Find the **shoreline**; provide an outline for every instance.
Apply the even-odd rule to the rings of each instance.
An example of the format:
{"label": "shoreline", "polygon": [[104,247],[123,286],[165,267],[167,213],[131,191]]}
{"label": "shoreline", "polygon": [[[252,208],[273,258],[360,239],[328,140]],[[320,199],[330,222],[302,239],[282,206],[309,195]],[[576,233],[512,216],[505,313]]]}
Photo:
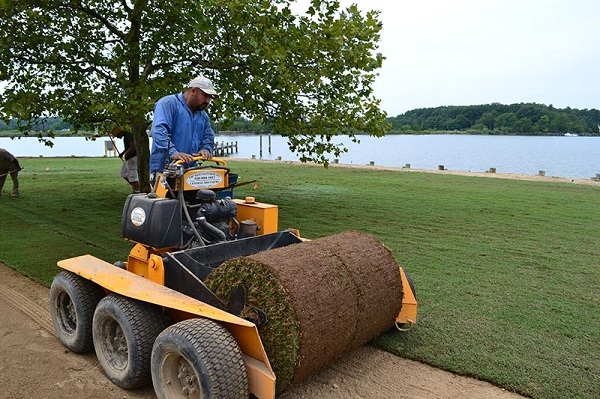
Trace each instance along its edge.
{"label": "shoreline", "polygon": [[[452,170],[415,169],[411,168],[382,166],[330,163],[328,167],[339,168],[350,168],[378,170],[413,173],[426,173],[452,175],[472,177],[494,178],[542,182],[565,183],[595,186],[600,187],[600,181],[592,179],[574,178],[551,176],[529,175],[513,173],[502,173],[476,172]],[[246,158],[240,158],[222,157],[228,162],[233,162],[237,161],[248,162],[260,162],[271,163],[292,164],[324,167],[320,164],[312,163],[303,163],[299,161],[265,160]]]}
{"label": "shoreline", "polygon": [[[554,176],[550,176],[530,175],[514,173],[505,173],[475,172],[444,169],[445,170],[421,169],[399,167],[368,165],[330,163],[327,167],[340,168],[349,168],[379,170],[413,173],[427,173],[453,175],[471,177],[496,178],[529,181],[576,184],[581,185],[596,186],[600,187],[600,180],[581,178],[573,178]],[[299,161],[279,160],[273,160],[249,158],[217,157],[229,162],[252,162],[275,163],[323,167],[323,164],[311,163],[304,163]],[[20,156],[19,159],[34,159],[45,158],[56,159],[63,158],[67,159],[78,158],[116,158],[118,157],[95,156],[50,156],[46,157],[38,156]]]}

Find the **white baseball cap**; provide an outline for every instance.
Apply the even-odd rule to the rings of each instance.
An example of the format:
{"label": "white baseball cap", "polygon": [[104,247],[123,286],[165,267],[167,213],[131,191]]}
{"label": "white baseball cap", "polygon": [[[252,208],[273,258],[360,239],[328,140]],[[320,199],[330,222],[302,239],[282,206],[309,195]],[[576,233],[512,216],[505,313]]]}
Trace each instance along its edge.
{"label": "white baseball cap", "polygon": [[189,81],[189,88],[198,88],[204,92],[212,97],[219,97],[219,95],[216,91],[212,82],[207,78],[201,75]]}

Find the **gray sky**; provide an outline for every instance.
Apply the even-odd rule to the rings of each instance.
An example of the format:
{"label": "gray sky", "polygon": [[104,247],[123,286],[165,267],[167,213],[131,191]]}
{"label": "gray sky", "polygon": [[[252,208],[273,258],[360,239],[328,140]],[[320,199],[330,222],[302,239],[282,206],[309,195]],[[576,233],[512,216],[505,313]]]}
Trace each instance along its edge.
{"label": "gray sky", "polygon": [[[473,105],[497,102],[505,104],[528,102],[552,105],[558,108],[600,109],[600,0],[339,0],[343,8],[355,3],[360,10],[380,9],[383,26],[379,50],[386,58],[374,86],[376,96],[382,100],[382,108],[392,117],[412,109],[452,105]],[[297,9],[305,9],[308,0],[297,0]]]}
{"label": "gray sky", "polygon": [[506,104],[528,102],[552,105],[558,108],[600,109],[600,1],[595,0],[340,0],[342,7],[355,3],[360,10],[378,9],[383,26],[380,51],[386,58],[374,87],[376,96],[382,100],[382,108],[392,117],[412,109],[452,105],[472,105],[496,102]]}

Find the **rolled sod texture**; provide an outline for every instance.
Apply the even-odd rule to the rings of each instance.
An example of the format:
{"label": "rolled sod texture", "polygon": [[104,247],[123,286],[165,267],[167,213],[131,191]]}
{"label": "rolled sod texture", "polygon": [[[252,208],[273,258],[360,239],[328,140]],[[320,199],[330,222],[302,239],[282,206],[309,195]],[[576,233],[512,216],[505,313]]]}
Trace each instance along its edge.
{"label": "rolled sod texture", "polygon": [[222,298],[227,299],[232,288],[241,285],[247,288],[247,301],[245,312],[252,313],[252,305],[267,314],[267,323],[259,327],[259,332],[277,379],[276,389],[278,393],[305,380],[343,355],[357,348],[394,325],[395,318],[400,310],[403,295],[399,267],[390,251],[372,236],[354,230],[319,239],[272,250],[226,262],[210,274],[206,281],[209,288]]}

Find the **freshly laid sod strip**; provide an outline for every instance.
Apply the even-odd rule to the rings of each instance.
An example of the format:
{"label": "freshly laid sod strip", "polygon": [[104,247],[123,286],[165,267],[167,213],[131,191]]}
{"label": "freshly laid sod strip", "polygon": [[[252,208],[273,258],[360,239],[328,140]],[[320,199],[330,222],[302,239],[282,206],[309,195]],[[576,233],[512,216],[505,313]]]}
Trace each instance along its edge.
{"label": "freshly laid sod strip", "polygon": [[402,286],[398,266],[390,252],[374,237],[358,232],[346,232],[323,238],[272,250],[226,262],[210,274],[206,281],[207,285],[225,301],[233,287],[244,286],[248,291],[247,311],[252,312],[255,307],[266,313],[267,323],[259,327],[259,332],[277,379],[277,392],[302,382],[346,353],[357,348],[393,326],[402,302]]}
{"label": "freshly laid sod strip", "polygon": [[[239,174],[239,181],[258,179],[256,184],[235,188],[236,197],[250,196],[279,206],[280,228],[297,227],[303,236],[314,239],[354,229],[378,237],[414,280],[419,304],[419,320],[409,333],[387,333],[371,342],[387,351],[465,375],[475,377],[534,398],[598,398],[600,391],[600,198],[600,187],[566,184],[376,170],[260,162],[231,161],[229,166]],[[88,253],[110,262],[125,259],[131,245],[121,237],[121,211],[130,187],[119,176],[120,160],[115,158],[21,158],[24,170],[20,172],[21,198],[8,197],[9,180],[0,201],[0,260],[26,275],[47,285],[58,271],[57,260]]]}
{"label": "freshly laid sod strip", "polygon": [[0,260],[33,279],[49,286],[58,269],[56,265],[57,260],[89,253],[111,263],[118,260],[124,261],[131,246],[121,236],[121,214],[125,199],[130,192],[130,187],[119,175],[121,161],[117,158],[20,158],[20,164],[24,168],[19,174],[21,197],[10,198],[7,191],[11,184],[9,179],[0,198]]}

